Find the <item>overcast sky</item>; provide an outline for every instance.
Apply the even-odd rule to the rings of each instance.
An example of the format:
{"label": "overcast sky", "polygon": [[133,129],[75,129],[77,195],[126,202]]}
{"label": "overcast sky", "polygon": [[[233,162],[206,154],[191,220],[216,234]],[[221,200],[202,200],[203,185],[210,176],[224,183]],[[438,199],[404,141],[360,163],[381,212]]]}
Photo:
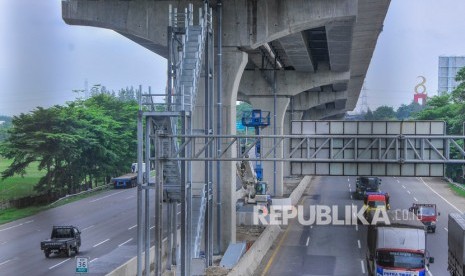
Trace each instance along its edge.
{"label": "overcast sky", "polygon": [[[116,33],[106,29],[66,25],[61,18],[61,0],[0,0],[0,114],[11,115],[27,112],[37,106],[47,107],[56,104],[62,104],[77,97],[71,90],[84,89],[86,80],[89,88],[95,84],[105,85],[108,89],[116,91],[124,87],[141,85],[145,88],[151,86],[153,91],[163,92],[166,84],[166,63],[164,59]],[[465,0],[392,0],[384,25],[384,29],[379,38],[365,83],[368,104],[372,110],[384,104],[396,107],[410,103],[413,98],[414,87],[420,80],[417,76],[425,76],[427,80],[426,84],[428,95],[437,94],[437,67],[439,55],[465,55]]]}

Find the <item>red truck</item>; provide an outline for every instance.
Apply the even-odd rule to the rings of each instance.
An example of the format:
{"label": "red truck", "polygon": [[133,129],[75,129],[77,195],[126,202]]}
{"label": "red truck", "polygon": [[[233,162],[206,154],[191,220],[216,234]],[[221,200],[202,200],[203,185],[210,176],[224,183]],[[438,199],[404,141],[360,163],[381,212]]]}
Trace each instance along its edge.
{"label": "red truck", "polygon": [[430,232],[435,233],[436,227],[437,218],[440,214],[441,213],[437,212],[436,204],[435,204],[413,203],[412,207],[408,209],[413,212],[423,224],[427,227],[427,231],[432,231]]}
{"label": "red truck", "polygon": [[365,220],[366,218],[368,222],[371,222],[372,215],[376,212],[377,208],[378,209],[386,211],[390,209],[390,204],[389,202],[390,198],[388,193],[386,192],[366,192],[364,198],[364,207],[366,208],[364,214]]}

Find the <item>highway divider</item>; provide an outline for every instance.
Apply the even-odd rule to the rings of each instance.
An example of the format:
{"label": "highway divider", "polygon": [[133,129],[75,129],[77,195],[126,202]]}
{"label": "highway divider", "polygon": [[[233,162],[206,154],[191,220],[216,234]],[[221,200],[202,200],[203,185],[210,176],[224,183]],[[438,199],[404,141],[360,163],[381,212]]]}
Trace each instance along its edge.
{"label": "highway divider", "polygon": [[[267,253],[270,248],[276,240],[280,233],[283,231],[280,226],[276,225],[268,225],[259,237],[242,257],[236,265],[227,275],[230,276],[253,275],[255,271],[259,266],[263,258]],[[289,202],[295,207],[310,183],[312,178],[311,176],[305,176],[301,181],[297,187],[293,190],[289,197],[281,200],[285,202]]]}

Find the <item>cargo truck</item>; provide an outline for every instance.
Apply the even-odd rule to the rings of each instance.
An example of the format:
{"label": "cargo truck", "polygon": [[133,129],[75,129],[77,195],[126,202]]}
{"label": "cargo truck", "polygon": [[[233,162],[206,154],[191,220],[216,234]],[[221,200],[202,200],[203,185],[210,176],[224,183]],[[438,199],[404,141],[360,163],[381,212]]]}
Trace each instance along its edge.
{"label": "cargo truck", "polygon": [[368,274],[372,276],[402,275],[403,276],[421,276],[426,275],[426,270],[430,263],[434,263],[434,257],[429,257],[426,248],[426,234],[425,227],[416,217],[412,212],[405,212],[387,211],[388,223],[381,221],[375,225],[369,225],[367,233],[367,253],[366,257]]}
{"label": "cargo truck", "polygon": [[[131,173],[125,174],[118,177],[112,178],[113,187],[116,189],[121,188],[131,188],[137,186],[137,177],[138,173],[137,168],[137,163],[133,163],[131,167]],[[142,168],[144,179],[145,181],[145,164],[144,162]]]}
{"label": "cargo truck", "polygon": [[458,213],[450,213],[448,220],[448,270],[452,276],[465,276],[465,220],[464,216]]}

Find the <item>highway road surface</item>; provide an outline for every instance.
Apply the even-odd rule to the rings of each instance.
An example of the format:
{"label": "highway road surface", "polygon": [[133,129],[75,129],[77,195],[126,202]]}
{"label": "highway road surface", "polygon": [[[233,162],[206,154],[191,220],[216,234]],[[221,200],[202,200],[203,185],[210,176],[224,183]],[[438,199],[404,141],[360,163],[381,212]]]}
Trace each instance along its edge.
{"label": "highway road surface", "polygon": [[[289,224],[285,231],[277,240],[273,248],[264,259],[256,275],[342,275],[351,276],[368,275],[366,265],[366,227],[359,225],[316,225],[302,226],[295,218]],[[390,193],[391,197],[391,209],[408,209],[414,202],[421,203],[436,203],[441,214],[438,221],[436,232],[427,234],[427,249],[430,255],[435,257],[435,263],[430,265],[427,275],[443,276],[448,275],[447,268],[447,220],[449,212],[463,212],[463,204],[454,203],[454,196],[444,194],[444,183],[438,178],[429,178],[425,179],[413,177],[408,178],[383,177],[381,189]],[[335,205],[339,207],[339,218],[344,219],[344,205],[355,205],[360,208],[364,202],[351,198],[355,188],[355,177],[331,177],[314,177],[310,186],[300,201],[306,211],[310,205]],[[437,192],[440,185],[443,192]],[[305,214],[304,218],[308,218],[308,214]]]}
{"label": "highway road surface", "polygon": [[[45,211],[36,215],[0,226],[0,275],[74,275],[76,265],[74,257],[54,256],[47,260],[40,248],[40,241],[49,238],[52,225],[75,225],[81,229],[83,242],[81,248],[80,256],[90,257],[90,275],[104,275],[136,255],[136,238],[137,234],[136,215],[136,188],[126,190],[112,190],[69,204]],[[364,226],[354,225],[334,226],[300,225],[296,220],[292,220],[283,235],[279,237],[271,252],[266,256],[257,275],[367,275],[365,259],[366,249],[366,230]],[[436,203],[441,214],[438,221],[436,233],[427,235],[427,249],[431,256],[435,257],[435,263],[430,266],[429,275],[442,276],[447,275],[447,217],[450,212],[462,212],[465,205],[455,203],[454,199],[437,190],[439,179],[405,178],[395,178],[383,177],[382,190],[391,193],[391,209],[408,209],[414,202]],[[355,177],[314,177],[310,186],[306,191],[301,201],[305,209],[312,205],[336,205],[339,210],[338,218],[344,219],[344,206],[362,206],[362,201],[351,198],[355,185]]]}
{"label": "highway road surface", "polygon": [[[29,275],[33,276],[46,275],[74,275],[76,268],[74,254],[71,258],[53,255],[48,260],[40,249],[40,241],[49,238],[53,225],[76,225],[82,232],[82,244],[79,255],[89,257],[89,275],[104,275],[131,258],[137,255],[137,218],[136,214],[137,198],[137,188],[123,190],[110,190],[88,198],[45,211],[33,216],[6,224],[0,226],[0,275]],[[154,230],[152,225],[152,235]]]}

